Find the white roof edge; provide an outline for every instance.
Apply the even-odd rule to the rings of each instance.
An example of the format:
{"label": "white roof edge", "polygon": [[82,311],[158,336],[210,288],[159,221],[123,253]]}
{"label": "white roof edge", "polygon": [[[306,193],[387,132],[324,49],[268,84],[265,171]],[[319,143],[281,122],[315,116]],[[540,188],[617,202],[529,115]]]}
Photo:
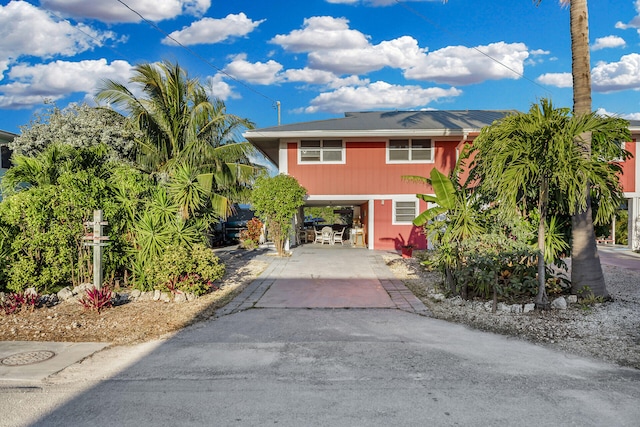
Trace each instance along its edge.
{"label": "white roof edge", "polygon": [[242,134],[246,138],[268,138],[272,139],[283,138],[307,138],[316,137],[329,138],[338,137],[342,138],[349,137],[378,137],[401,136],[463,136],[472,132],[479,132],[481,129],[439,129],[435,130],[415,129],[378,129],[369,131],[355,130],[327,130],[299,131],[248,131]]}

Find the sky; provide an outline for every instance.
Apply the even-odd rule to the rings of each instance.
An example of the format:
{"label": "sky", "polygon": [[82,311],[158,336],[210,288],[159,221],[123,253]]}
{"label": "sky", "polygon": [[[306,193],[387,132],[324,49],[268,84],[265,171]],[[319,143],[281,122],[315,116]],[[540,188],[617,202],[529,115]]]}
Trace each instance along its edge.
{"label": "sky", "polygon": [[[94,96],[105,78],[127,84],[133,69],[137,64],[167,60],[178,64],[207,87],[211,95],[224,100],[228,112],[252,120],[258,128],[278,125],[278,116],[283,124],[343,117],[345,112],[383,110],[422,110],[513,109],[525,111],[542,98],[550,98],[556,107],[572,107],[571,57],[568,7],[562,7],[558,0],[545,0],[537,7],[532,0],[346,0],[44,0],[14,1],[0,0],[0,130],[16,133],[53,104],[61,109],[74,102],[95,105]],[[589,0],[593,108],[604,113],[640,121],[640,0]]]}

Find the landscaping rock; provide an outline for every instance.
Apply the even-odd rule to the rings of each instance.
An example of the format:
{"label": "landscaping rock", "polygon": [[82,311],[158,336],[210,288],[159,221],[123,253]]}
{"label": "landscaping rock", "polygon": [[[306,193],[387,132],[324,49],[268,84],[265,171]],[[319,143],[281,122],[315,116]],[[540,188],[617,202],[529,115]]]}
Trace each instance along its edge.
{"label": "landscaping rock", "polygon": [[517,314],[521,314],[523,311],[523,306],[519,304],[514,304],[510,306],[510,309],[511,313]]}
{"label": "landscaping rock", "polygon": [[551,308],[559,310],[566,310],[567,308],[567,302],[564,297],[560,297],[555,299],[554,299],[551,304]]}
{"label": "landscaping rock", "polygon": [[525,304],[523,308],[523,313],[527,313],[531,312],[535,310],[535,304],[533,303],[527,303],[529,304]]}
{"label": "landscaping rock", "polygon": [[573,304],[577,303],[577,295],[568,295],[566,298],[566,302],[569,304]]}
{"label": "landscaping rock", "polygon": [[442,301],[446,300],[446,296],[445,295],[440,293],[436,293],[436,294],[431,295],[431,298],[436,301]]}
{"label": "landscaping rock", "polygon": [[456,296],[456,297],[450,299],[450,303],[453,305],[457,306],[461,306],[464,305],[464,301],[460,296]]}
{"label": "landscaping rock", "polygon": [[72,290],[68,287],[64,287],[66,288],[61,289],[57,294],[58,299],[61,301],[66,301],[72,298],[74,294],[73,294]]}
{"label": "landscaping rock", "polygon": [[153,291],[153,300],[155,301],[159,301],[161,297],[161,291],[156,289],[156,290]]}
{"label": "landscaping rock", "polygon": [[179,303],[184,302],[188,301],[187,300],[186,294],[182,293],[177,293],[174,298],[174,302]]}
{"label": "landscaping rock", "polygon": [[90,289],[93,289],[94,287],[92,283],[84,283],[77,286],[72,290],[73,294],[74,295],[78,295],[85,292]]}

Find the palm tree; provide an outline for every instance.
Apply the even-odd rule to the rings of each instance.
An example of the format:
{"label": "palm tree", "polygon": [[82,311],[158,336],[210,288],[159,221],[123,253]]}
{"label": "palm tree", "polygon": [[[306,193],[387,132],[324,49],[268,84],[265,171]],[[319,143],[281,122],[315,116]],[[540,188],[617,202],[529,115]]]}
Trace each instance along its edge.
{"label": "palm tree", "polygon": [[[601,139],[601,152],[621,151],[617,142],[629,137],[627,123],[623,120],[600,117],[594,113],[571,115],[569,108],[554,108],[550,101],[543,99],[539,105],[534,104],[528,112],[510,115],[483,129],[479,137],[475,139],[473,149],[476,154],[472,164],[472,177],[480,180],[482,188],[487,192],[495,195],[495,199],[507,213],[528,212],[531,204],[535,204],[538,215],[538,249],[540,253],[538,264],[539,289],[536,304],[544,309],[548,303],[545,288],[545,257],[546,244],[545,232],[549,227],[554,214],[567,214],[574,215],[585,210],[589,198],[583,191],[590,183],[598,192],[600,207],[596,221],[603,221],[616,209],[622,197],[622,192],[616,174],[620,170],[617,165],[596,157],[584,156],[583,146],[574,142],[586,134],[597,133]],[[559,212],[548,212],[551,201]]]}
{"label": "palm tree", "polygon": [[[248,143],[237,143],[232,139],[244,128],[254,128],[250,121],[228,113],[223,101],[210,98],[205,89],[197,79],[191,79],[179,65],[165,61],[161,63],[145,63],[135,67],[130,83],[139,87],[143,95],[138,96],[123,84],[109,80],[105,81],[96,96],[97,101],[105,101],[125,110],[134,126],[143,132],[144,136],[138,143],[138,163],[141,168],[159,179],[174,175],[183,176],[184,170],[176,172],[176,168],[188,167],[191,174],[198,175],[202,185],[209,185],[203,189],[219,202],[214,205],[215,214],[224,218],[232,201],[228,197],[243,197],[243,191],[262,168],[252,165],[249,159],[254,152],[253,146]],[[181,210],[185,213],[191,208],[183,206]],[[188,185],[192,185],[191,180],[184,180]]]}
{"label": "palm tree", "polygon": [[[586,197],[586,203],[584,207],[572,215],[572,262],[571,279],[573,292],[579,292],[587,288],[596,296],[609,297],[597,251],[591,205],[589,183],[586,183],[584,190]],[[587,0],[560,0],[564,5],[568,4],[570,8],[570,22],[572,61],[573,95],[573,111],[575,115],[586,114],[592,111],[591,86],[591,75],[589,41],[588,7]],[[576,143],[582,150],[582,154],[588,159],[591,155],[591,134],[587,132],[576,139]],[[538,5],[543,0],[535,0]]]}

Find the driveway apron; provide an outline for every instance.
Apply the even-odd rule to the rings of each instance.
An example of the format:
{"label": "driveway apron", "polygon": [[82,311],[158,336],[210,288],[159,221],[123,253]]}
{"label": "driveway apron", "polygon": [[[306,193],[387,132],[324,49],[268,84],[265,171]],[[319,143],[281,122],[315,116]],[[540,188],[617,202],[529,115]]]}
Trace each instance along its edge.
{"label": "driveway apron", "polygon": [[224,315],[252,308],[323,308],[327,309],[346,308],[372,308],[397,309],[427,315],[428,311],[424,304],[409,291],[401,281],[395,278],[384,262],[383,252],[339,246],[328,246],[309,244],[296,248],[290,257],[272,259],[268,269],[248,288],[218,314]]}

